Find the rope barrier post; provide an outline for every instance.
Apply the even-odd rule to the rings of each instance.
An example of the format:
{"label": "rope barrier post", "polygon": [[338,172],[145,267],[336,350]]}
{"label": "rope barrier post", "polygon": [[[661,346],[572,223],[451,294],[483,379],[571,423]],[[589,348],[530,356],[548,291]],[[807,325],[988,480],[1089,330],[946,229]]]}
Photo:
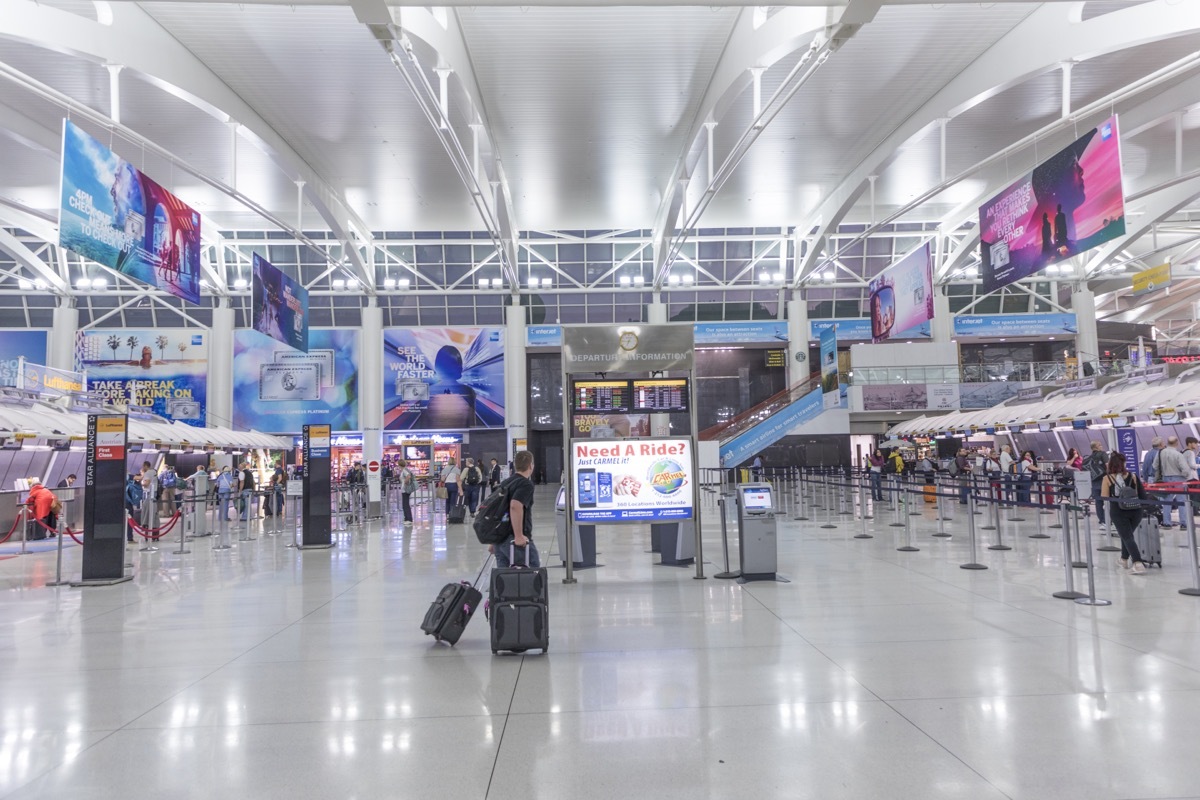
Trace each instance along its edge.
{"label": "rope barrier post", "polygon": [[[905,544],[896,550],[900,552],[919,552],[919,548],[912,545],[911,517],[912,513],[905,513],[904,518],[905,523],[904,525],[905,531],[904,536]],[[901,496],[900,501],[906,507],[911,507],[911,490],[907,490]]]}
{"label": "rope barrier post", "polygon": [[862,479],[862,484],[859,495],[860,509],[861,532],[853,537],[859,539],[870,539],[874,537],[867,532],[867,520],[873,518],[867,515],[866,496],[866,490],[869,486],[869,476],[864,475]]}
{"label": "rope barrier post", "polygon": [[796,469],[797,479],[794,488],[796,503],[795,507],[796,513],[793,519],[797,521],[806,521],[810,518],[805,514],[804,505],[804,499],[806,488],[806,484],[803,471],[798,468]]}
{"label": "rope barrier post", "polygon": [[46,582],[45,586],[52,586],[69,585],[71,581],[62,579],[62,572],[63,540],[65,536],[65,531],[70,526],[63,524],[63,531],[56,532],[57,542],[55,580]]}
{"label": "rope barrier post", "polygon": [[228,510],[229,506],[227,503],[225,508],[221,508],[219,512],[219,521],[217,542],[212,549],[215,551],[224,551],[232,549],[232,545],[229,541],[229,529]]}
{"label": "rope barrier post", "polygon": [[1043,532],[1043,523],[1041,509],[1037,509],[1034,513],[1036,524],[1036,532],[1027,537],[1031,539],[1047,539],[1052,538]]}
{"label": "rope barrier post", "polygon": [[996,543],[987,548],[992,551],[1008,551],[1013,549],[1003,543],[1003,532],[999,509],[1001,500],[999,485],[993,487],[994,493],[993,506],[993,520],[995,525],[996,535]]}
{"label": "rope barrier post", "polygon": [[[171,552],[177,555],[185,555],[191,552],[185,548],[185,525],[181,524],[182,520],[177,518],[176,523],[179,528],[179,534],[178,549]],[[185,498],[176,516],[184,514],[183,509],[189,501]],[[193,506],[193,517],[195,513],[195,502],[193,498],[192,502]]]}
{"label": "rope barrier post", "polygon": [[977,558],[976,524],[974,519],[975,513],[975,496],[974,492],[968,491],[968,508],[967,512],[970,550],[970,562],[960,565],[960,569],[973,570],[984,570],[989,568],[985,565],[978,563]]}
{"label": "rope barrier post", "polygon": [[28,510],[26,506],[22,505],[19,510],[19,517],[21,528],[21,546],[20,555],[24,555],[28,554],[27,548],[28,526]]}
{"label": "rope barrier post", "polygon": [[901,479],[899,475],[895,475],[889,483],[891,484],[889,491],[891,492],[891,506],[893,514],[893,521],[888,527],[904,527],[905,523],[900,521],[900,517],[904,513],[902,507],[902,498],[900,494]]}
{"label": "rope barrier post", "polygon": [[1083,545],[1081,540],[1079,506],[1071,506],[1071,514],[1074,539],[1075,555],[1075,559],[1072,563],[1072,568],[1083,569],[1088,567],[1088,562],[1080,560],[1080,557],[1083,552]]}
{"label": "rope barrier post", "polygon": [[[1061,513],[1059,522],[1052,523],[1047,527],[1054,529],[1063,528]],[[1040,513],[1044,515],[1050,515],[1054,512],[1049,508],[1043,508]],[[1035,481],[1034,488],[1036,489],[1037,484]],[[1046,506],[1050,504],[1042,504]]]}
{"label": "rope barrier post", "polygon": [[[1090,512],[1091,502],[1091,498],[1081,501],[1085,508],[1084,512],[1086,528],[1086,538],[1090,543],[1092,534],[1091,527],[1091,516]],[[1098,552],[1120,552],[1120,548],[1110,544],[1111,539],[1103,534],[1103,529],[1101,529],[1102,543],[1096,550]]]}
{"label": "rope barrier post", "polygon": [[158,552],[159,549],[155,543],[156,539],[146,533],[142,533],[143,530],[153,535],[155,529],[151,524],[156,521],[157,513],[152,500],[143,500],[143,506],[142,519],[144,524],[134,530],[145,539],[143,547],[139,548],[139,552],[145,552],[147,553]]}
{"label": "rope barrier post", "polygon": [[1052,596],[1062,599],[1076,600],[1087,596],[1074,590],[1073,563],[1072,564],[1069,503],[1064,499],[1060,504],[1060,512],[1061,526],[1063,530],[1062,540],[1063,544],[1063,561],[1065,577],[1066,589],[1058,592],[1054,592]]}
{"label": "rope barrier post", "polygon": [[733,579],[741,576],[741,571],[731,571],[729,561],[729,548],[727,530],[727,521],[726,517],[727,511],[725,497],[720,497],[717,502],[720,515],[721,529],[723,552],[723,559],[724,571],[716,574],[712,577],[719,579]]}
{"label": "rope barrier post", "polygon": [[1097,599],[1095,589],[1093,552],[1090,520],[1090,516],[1086,516],[1085,542],[1087,557],[1086,567],[1087,571],[1088,592],[1086,597],[1076,598],[1074,602],[1081,605],[1098,606],[1108,606],[1113,604],[1110,600],[1102,599]]}
{"label": "rope barrier post", "polygon": [[936,473],[934,477],[935,501],[935,511],[938,529],[932,536],[939,538],[950,538],[950,534],[945,531],[945,522],[947,518],[943,512],[943,501],[941,479]]}
{"label": "rope barrier post", "polygon": [[825,511],[826,523],[820,527],[823,529],[836,529],[837,527],[834,521],[834,511],[832,507],[829,479],[828,474],[822,474],[823,498],[823,507]]}
{"label": "rope barrier post", "polygon": [[916,473],[907,476],[907,483],[909,487],[907,491],[907,502],[908,512],[910,516],[921,516],[922,513],[918,505],[914,510],[914,504],[912,499],[917,489],[917,482]]}
{"label": "rope barrier post", "polygon": [[1001,476],[1001,484],[1009,513],[1008,517],[1009,522],[1016,523],[1025,522],[1026,519],[1017,515],[1020,511],[1020,507],[1017,502],[1013,485],[1012,479],[1008,476],[1013,473],[1009,473]]}
{"label": "rope barrier post", "polygon": [[847,496],[852,494],[853,484],[843,475],[843,480],[841,484],[841,491],[839,494],[839,515],[854,517],[852,496],[849,500]]}
{"label": "rope barrier post", "polygon": [[1180,594],[1191,596],[1200,596],[1200,564],[1198,560],[1195,521],[1191,512],[1189,500],[1189,509],[1185,516],[1187,545],[1189,549],[1188,558],[1193,586],[1179,590]]}

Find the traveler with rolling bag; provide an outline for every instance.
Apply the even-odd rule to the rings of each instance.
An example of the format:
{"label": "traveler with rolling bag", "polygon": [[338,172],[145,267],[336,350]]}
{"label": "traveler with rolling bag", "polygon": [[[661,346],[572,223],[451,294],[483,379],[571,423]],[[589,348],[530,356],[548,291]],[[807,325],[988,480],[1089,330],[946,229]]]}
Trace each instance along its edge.
{"label": "traveler with rolling bag", "polygon": [[[1119,565],[1137,574],[1145,573],[1147,562],[1151,561],[1153,551],[1142,551],[1142,544],[1160,551],[1161,545],[1157,536],[1158,528],[1156,519],[1152,525],[1146,521],[1154,518],[1143,513],[1143,505],[1146,500],[1146,491],[1141,480],[1127,470],[1124,454],[1115,451],[1110,457],[1107,474],[1103,479],[1102,496],[1109,505],[1109,518],[1121,538],[1121,557]],[[1146,540],[1153,534],[1153,544]],[[1161,551],[1157,562],[1161,567]]]}
{"label": "traveler with rolling bag", "polygon": [[446,584],[429,608],[421,625],[421,629],[428,635],[432,635],[439,642],[446,642],[453,646],[458,641],[482,599],[482,594],[476,587],[492,560],[490,554],[473,583],[463,582]]}

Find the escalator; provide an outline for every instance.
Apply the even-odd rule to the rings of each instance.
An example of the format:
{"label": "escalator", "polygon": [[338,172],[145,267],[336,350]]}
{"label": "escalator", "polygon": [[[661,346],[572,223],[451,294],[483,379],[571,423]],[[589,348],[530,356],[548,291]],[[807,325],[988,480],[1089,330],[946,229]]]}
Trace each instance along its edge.
{"label": "escalator", "polygon": [[824,411],[819,373],[814,373],[809,378],[785,391],[780,392],[730,420],[700,432],[700,441],[719,441],[720,465],[727,468],[741,464],[790,433],[797,427],[816,418]]}

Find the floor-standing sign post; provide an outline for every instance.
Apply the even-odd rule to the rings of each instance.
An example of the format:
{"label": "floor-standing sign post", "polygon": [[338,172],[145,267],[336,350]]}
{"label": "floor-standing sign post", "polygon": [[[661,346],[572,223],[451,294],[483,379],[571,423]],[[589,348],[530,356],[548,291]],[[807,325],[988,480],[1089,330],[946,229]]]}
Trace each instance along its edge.
{"label": "floor-standing sign post", "polygon": [[302,507],[303,519],[300,549],[329,548],[333,546],[331,520],[331,429],[329,425],[304,425],[303,430],[303,488]]}
{"label": "floor-standing sign post", "polygon": [[110,585],[130,580],[134,576],[125,573],[125,512],[122,502],[112,500],[123,496],[127,438],[127,416],[107,415],[88,415],[84,492],[84,541],[81,578],[74,586]]}

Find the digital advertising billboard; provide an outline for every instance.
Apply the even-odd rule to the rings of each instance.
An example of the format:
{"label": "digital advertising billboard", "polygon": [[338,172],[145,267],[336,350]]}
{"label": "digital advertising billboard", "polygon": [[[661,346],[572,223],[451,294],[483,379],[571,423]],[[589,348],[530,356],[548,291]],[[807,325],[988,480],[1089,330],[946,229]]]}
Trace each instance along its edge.
{"label": "digital advertising billboard", "polygon": [[292,279],[255,252],[252,262],[252,325],[255,330],[296,350],[307,352],[309,335],[309,314],[308,291],[302,284]]}
{"label": "digital advertising billboard", "polygon": [[933,316],[932,255],[930,243],[926,243],[880,273],[869,285],[869,301],[872,341],[881,342],[930,320]]}
{"label": "digital advertising billboard", "polygon": [[392,328],[384,331],[384,424],[385,430],[454,430],[476,428],[501,428],[505,426],[504,329],[499,327],[448,327],[444,328]]}
{"label": "digital advertising billboard", "polygon": [[76,369],[87,373],[87,391],[97,393],[112,402],[132,404],[152,408],[153,412],[169,419],[200,427],[206,426],[208,360],[207,333],[197,329],[177,329],[156,330],[110,329],[91,329],[77,332],[76,341]]}
{"label": "digital advertising billboard", "polygon": [[143,283],[160,289],[194,304],[199,302],[201,241],[201,219],[199,213],[68,120],[64,120],[59,227],[59,245]]}
{"label": "digital advertising billboard", "polygon": [[1117,116],[1114,115],[1027,173],[979,209],[983,288],[988,293],[1125,234],[1125,216]]}
{"label": "digital advertising billboard", "polygon": [[20,379],[18,370],[20,356],[36,363],[44,363],[47,358],[47,330],[0,330],[0,386],[18,386]]}
{"label": "digital advertising billboard", "polygon": [[841,408],[841,392],[839,384],[836,325],[823,331],[820,337],[820,360],[821,388],[823,395],[823,409]]}
{"label": "digital advertising billboard", "polygon": [[267,433],[293,433],[316,421],[330,425],[334,431],[358,430],[358,373],[360,332],[356,329],[314,329],[309,332],[309,350],[305,352],[295,350],[252,329],[238,329],[234,333],[233,427],[240,430],[255,430]]}
{"label": "digital advertising billboard", "polygon": [[584,523],[679,520],[693,517],[693,486],[691,442],[687,439],[647,439],[627,442],[572,441],[571,446],[574,482],[574,521]]}

